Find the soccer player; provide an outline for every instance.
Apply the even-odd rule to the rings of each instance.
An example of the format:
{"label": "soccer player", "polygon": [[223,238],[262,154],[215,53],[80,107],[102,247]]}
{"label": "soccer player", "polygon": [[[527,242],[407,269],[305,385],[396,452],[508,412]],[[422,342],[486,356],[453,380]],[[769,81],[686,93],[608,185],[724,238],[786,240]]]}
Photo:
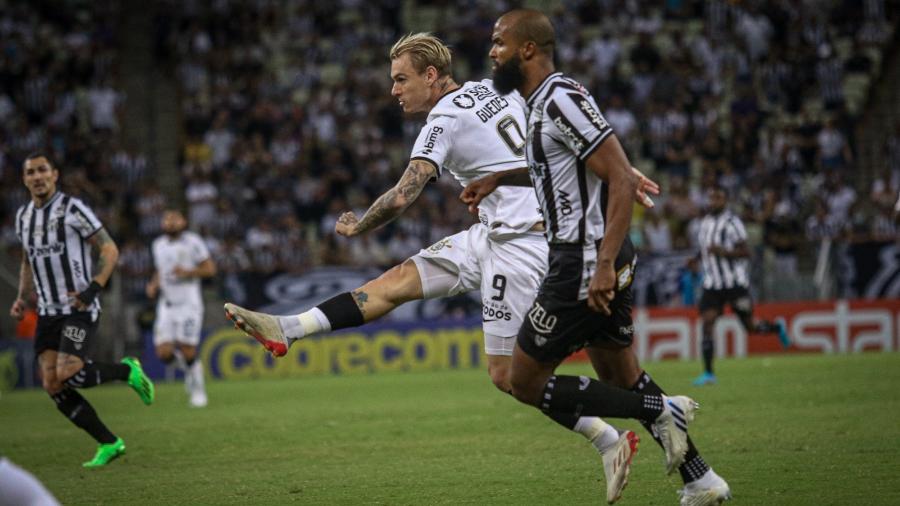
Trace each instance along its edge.
{"label": "soccer player", "polygon": [[727,194],[723,187],[717,186],[709,190],[708,212],[701,221],[698,234],[703,272],[703,290],[699,303],[699,309],[702,320],[702,352],[704,372],[693,381],[695,385],[711,385],[717,382],[713,369],[714,350],[713,329],[716,320],[722,315],[724,307],[727,303],[738,316],[747,333],[777,333],[782,346],[786,348],[791,344],[783,318],[778,318],[773,322],[762,320],[754,321],[752,300],[749,290],[749,249],[746,243],[747,234],[742,220],[727,208]]}
{"label": "soccer player", "polygon": [[216,267],[204,242],[200,236],[187,230],[187,222],[182,212],[175,209],[164,210],[161,226],[164,234],[153,241],[152,250],[155,271],[146,287],[146,295],[152,299],[159,295],[154,328],[154,343],[157,356],[168,366],[177,360],[179,366],[184,372],[186,388],[191,406],[202,407],[208,405],[202,362],[197,359],[197,350],[200,340],[204,309],[201,290],[201,279],[213,277],[216,272]]}
{"label": "soccer player", "polygon": [[[98,295],[107,283],[116,265],[118,249],[106,230],[91,210],[80,200],[56,190],[59,173],[44,154],[32,154],[27,157],[23,165],[24,183],[31,196],[31,202],[19,208],[15,220],[16,235],[23,245],[24,252],[20,270],[18,295],[10,310],[11,317],[21,319],[29,301],[37,293],[39,316],[34,347],[38,358],[43,387],[54,401],[59,411],[70,421],[90,434],[99,444],[94,458],[84,463],[85,467],[102,467],[125,451],[124,441],[112,433],[103,423],[90,403],[78,391],[115,380],[127,381],[147,406],[153,402],[155,389],[136,358],[126,357],[118,364],[91,361],[96,330],[101,310]],[[95,273],[92,263],[92,249],[100,251]]]}
{"label": "soccer player", "polygon": [[[483,203],[478,223],[461,232],[441,240],[355,290],[336,296],[301,314],[281,317],[252,312],[230,303],[225,305],[227,316],[240,328],[258,340],[276,356],[283,356],[293,341],[323,332],[358,326],[377,319],[410,300],[449,296],[480,289],[483,302],[483,327],[489,374],[497,389],[510,392],[508,370],[517,332],[546,269],[546,242],[542,236],[543,222],[533,188],[527,178],[523,186],[502,188]],[[445,169],[462,184],[499,170],[524,167],[524,105],[519,96],[500,97],[491,87],[490,81],[455,83],[450,73],[451,51],[438,39],[427,34],[414,34],[401,38],[390,51],[392,92],[405,113],[428,113],[427,121],[415,143],[408,167],[397,184],[377,199],[361,218],[348,211],[338,218],[336,233],[350,237],[372,231],[398,217],[418,196],[428,182],[442,176]],[[638,440],[632,431],[618,432],[598,418],[554,413],[552,419],[588,438],[603,455],[609,499],[617,498],[626,482],[629,465]],[[649,202],[644,191],[657,192],[655,184],[643,178],[647,182],[634,193],[642,202]]]}
{"label": "soccer player", "polygon": [[[547,226],[546,235],[549,245],[549,270],[519,332],[509,375],[514,397],[547,413],[639,419],[665,450],[668,473],[678,469],[685,483],[681,503],[695,505],[718,504],[731,496],[728,485],[703,461],[686,432],[698,405],[686,396],[668,397],[641,367],[631,347],[633,340],[631,281],[636,263],[633,248],[627,238],[632,209],[632,195],[636,185],[627,157],[589,92],[577,82],[556,71],[553,60],[555,33],[549,18],[537,11],[526,9],[507,12],[495,23],[491,52],[495,89],[502,94],[517,90],[526,100],[528,170],[500,171],[469,185],[460,196],[473,210],[499,186],[531,175]],[[555,374],[555,369],[568,355],[583,347],[603,381]]]}

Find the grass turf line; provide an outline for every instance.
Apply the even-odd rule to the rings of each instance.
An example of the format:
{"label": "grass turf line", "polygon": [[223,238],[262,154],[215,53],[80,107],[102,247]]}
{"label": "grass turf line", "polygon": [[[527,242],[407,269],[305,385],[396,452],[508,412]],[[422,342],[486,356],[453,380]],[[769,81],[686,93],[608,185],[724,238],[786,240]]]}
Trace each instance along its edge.
{"label": "grass turf line", "polygon": [[[110,428],[126,440],[127,454],[105,468],[85,471],[80,465],[96,448],[87,434],[63,420],[43,391],[5,392],[0,399],[0,452],[37,475],[63,504],[373,504],[396,505],[449,504],[560,504],[602,503],[605,492],[600,458],[580,436],[564,431],[537,412],[494,390],[484,370],[470,370],[281,380],[209,382],[210,406],[200,410],[189,408],[181,384],[159,385],[156,404],[146,408],[126,386],[98,387],[84,392]],[[729,481],[737,504],[797,505],[900,504],[900,353],[857,355],[768,357],[716,362],[720,385],[700,388],[689,385],[699,365],[673,361],[647,364],[648,370],[668,392],[693,396],[702,406],[691,433],[708,462]],[[663,453],[637,424],[615,420],[615,424],[635,429],[643,440],[621,505],[677,505],[678,478],[664,476]],[[566,374],[586,373],[585,366],[564,366]]]}

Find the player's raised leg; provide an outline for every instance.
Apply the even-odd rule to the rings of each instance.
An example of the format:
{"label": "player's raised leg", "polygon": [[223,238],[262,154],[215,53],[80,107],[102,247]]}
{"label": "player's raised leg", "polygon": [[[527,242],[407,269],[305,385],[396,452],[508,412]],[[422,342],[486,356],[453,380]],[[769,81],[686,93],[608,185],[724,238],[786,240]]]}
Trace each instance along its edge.
{"label": "player's raised leg", "polygon": [[381,317],[406,302],[423,298],[422,283],[415,263],[410,259],[390,269],[377,278],[352,291],[339,294],[305,312],[296,315],[280,316],[251,311],[231,303],[225,303],[225,314],[240,329],[255,338],[275,356],[284,356],[293,341],[320,333],[358,326]]}

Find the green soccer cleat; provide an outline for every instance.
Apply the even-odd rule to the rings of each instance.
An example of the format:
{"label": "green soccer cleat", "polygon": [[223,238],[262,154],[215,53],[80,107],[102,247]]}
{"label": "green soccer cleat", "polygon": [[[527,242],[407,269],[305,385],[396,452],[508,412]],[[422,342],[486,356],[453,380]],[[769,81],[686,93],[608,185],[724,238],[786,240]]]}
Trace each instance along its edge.
{"label": "green soccer cleat", "polygon": [[83,467],[88,468],[103,467],[119,456],[125,453],[126,448],[124,442],[121,438],[117,438],[115,442],[107,444],[100,444],[95,455],[92,460],[82,463]]}
{"label": "green soccer cleat", "polygon": [[144,372],[138,359],[133,357],[125,357],[120,361],[129,366],[131,370],[129,374],[128,381],[129,386],[137,393],[145,405],[149,405],[153,403],[155,396],[155,390],[153,382]]}

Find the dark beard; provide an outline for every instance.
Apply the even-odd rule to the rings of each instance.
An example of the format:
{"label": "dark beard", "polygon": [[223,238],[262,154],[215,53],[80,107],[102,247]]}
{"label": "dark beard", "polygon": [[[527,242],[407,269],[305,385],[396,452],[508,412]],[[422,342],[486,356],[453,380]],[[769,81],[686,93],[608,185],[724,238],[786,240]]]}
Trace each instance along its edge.
{"label": "dark beard", "polygon": [[524,83],[525,77],[521,69],[521,60],[519,56],[515,55],[506,62],[502,64],[498,64],[492,73],[493,83],[494,89],[502,95],[506,95],[517,89]]}

